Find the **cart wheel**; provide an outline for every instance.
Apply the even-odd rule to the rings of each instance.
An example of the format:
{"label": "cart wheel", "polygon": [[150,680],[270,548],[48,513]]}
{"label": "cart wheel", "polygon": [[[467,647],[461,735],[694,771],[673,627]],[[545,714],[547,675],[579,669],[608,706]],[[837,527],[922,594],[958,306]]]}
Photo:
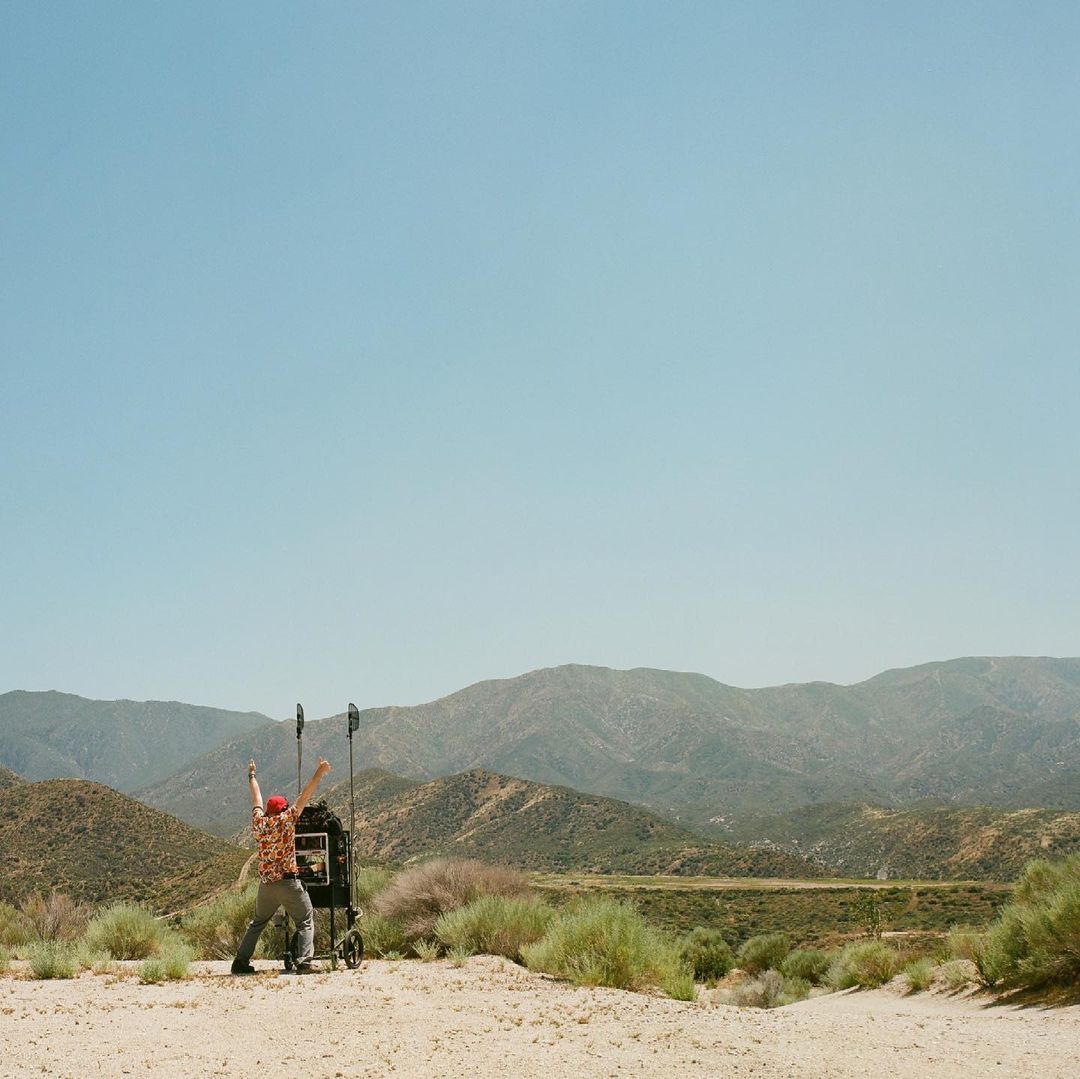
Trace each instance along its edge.
{"label": "cart wheel", "polygon": [[341,945],[343,957],[346,965],[349,969],[355,969],[360,966],[363,958],[363,940],[359,930],[354,928],[349,931],[344,938]]}

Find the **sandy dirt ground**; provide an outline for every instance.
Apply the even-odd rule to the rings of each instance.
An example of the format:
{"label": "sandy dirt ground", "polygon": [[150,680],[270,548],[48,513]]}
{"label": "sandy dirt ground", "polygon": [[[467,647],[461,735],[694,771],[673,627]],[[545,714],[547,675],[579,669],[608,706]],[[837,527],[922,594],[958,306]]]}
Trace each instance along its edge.
{"label": "sandy dirt ground", "polygon": [[904,996],[889,989],[833,994],[769,1012],[716,1004],[707,991],[693,1004],[613,990],[573,988],[491,957],[475,957],[458,969],[444,961],[366,961],[360,970],[296,977],[267,962],[256,976],[231,978],[224,963],[195,964],[192,979],[160,985],[140,985],[132,967],[121,976],[85,974],[72,981],[31,981],[16,967],[0,980],[0,1077],[181,1076],[311,1077],[500,1075],[558,1077],[628,1076],[879,1077],[998,1076],[1076,1079],[1080,1052],[1080,1006],[1052,1010],[991,1006],[984,1000],[933,994]]}

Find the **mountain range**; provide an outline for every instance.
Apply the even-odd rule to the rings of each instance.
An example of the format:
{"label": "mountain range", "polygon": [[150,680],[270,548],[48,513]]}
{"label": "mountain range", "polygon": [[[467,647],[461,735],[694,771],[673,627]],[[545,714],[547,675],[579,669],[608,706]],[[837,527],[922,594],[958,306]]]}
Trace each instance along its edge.
{"label": "mountain range", "polygon": [[130,791],[161,781],[209,749],[272,722],[266,716],[172,702],[96,701],[65,693],[15,691],[0,695],[0,763],[26,779],[73,778],[88,779],[122,791]]}
{"label": "mountain range", "polygon": [[[425,705],[366,709],[354,739],[356,764],[422,780],[481,769],[639,803],[695,829],[721,833],[733,818],[783,813],[805,805],[842,801],[897,807],[930,799],[960,805],[1080,810],[1080,660],[1012,657],[963,659],[886,672],[850,687],[821,682],[749,690],[728,686],[702,675],[642,669],[622,671],[576,665],[540,670],[511,679],[482,682]],[[295,738],[291,724],[267,724],[245,732],[190,763],[165,781],[142,788],[139,797],[201,827],[226,835],[245,813],[247,758],[257,758],[264,789],[296,789]],[[307,723],[303,750],[309,762],[325,754],[339,775],[349,760],[344,716]]]}
{"label": "mountain range", "polygon": [[[821,864],[773,846],[739,846],[705,839],[644,809],[620,801],[477,769],[423,783],[411,782],[378,770],[365,771],[356,781],[355,852],[361,860],[398,863],[429,855],[476,858],[536,871],[727,876],[815,877],[825,875]],[[325,801],[348,823],[350,786],[347,779],[326,791]]]}

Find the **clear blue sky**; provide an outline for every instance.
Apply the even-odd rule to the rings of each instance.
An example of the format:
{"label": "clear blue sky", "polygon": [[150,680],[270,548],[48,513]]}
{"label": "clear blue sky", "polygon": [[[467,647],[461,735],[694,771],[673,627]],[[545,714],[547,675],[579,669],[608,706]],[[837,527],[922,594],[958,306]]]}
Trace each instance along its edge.
{"label": "clear blue sky", "polygon": [[968,654],[1079,654],[1080,278],[1080,6],[1073,3],[499,3],[322,4],[5,3],[0,9],[0,552],[0,690],[57,688],[95,697],[169,698],[287,715],[299,699],[312,717],[357,704],[417,703],[479,680],[564,662],[697,670],[737,685],[864,678],[887,667]]}

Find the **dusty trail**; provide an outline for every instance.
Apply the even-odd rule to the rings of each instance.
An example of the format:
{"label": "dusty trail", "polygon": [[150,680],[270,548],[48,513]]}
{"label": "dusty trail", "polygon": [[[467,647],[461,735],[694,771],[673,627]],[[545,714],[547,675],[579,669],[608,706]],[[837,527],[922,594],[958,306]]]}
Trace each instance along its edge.
{"label": "dusty trail", "polygon": [[197,965],[197,978],[183,982],[144,987],[134,978],[85,975],[68,982],[34,982],[10,974],[0,980],[0,1077],[171,1076],[347,1077],[388,1075],[457,1077],[508,1074],[531,1077],[676,1076],[834,1077],[839,1076],[989,1076],[1064,1079],[1076,1075],[1080,1006],[1052,1011],[995,1007],[933,995],[902,997],[887,990],[826,996],[767,1013],[715,1005],[707,992],[699,1002],[685,1003],[610,990],[572,988],[497,959],[478,956],[457,969],[446,963],[367,961],[361,970],[298,978],[279,974],[269,963],[258,977],[231,978],[224,963]]}

